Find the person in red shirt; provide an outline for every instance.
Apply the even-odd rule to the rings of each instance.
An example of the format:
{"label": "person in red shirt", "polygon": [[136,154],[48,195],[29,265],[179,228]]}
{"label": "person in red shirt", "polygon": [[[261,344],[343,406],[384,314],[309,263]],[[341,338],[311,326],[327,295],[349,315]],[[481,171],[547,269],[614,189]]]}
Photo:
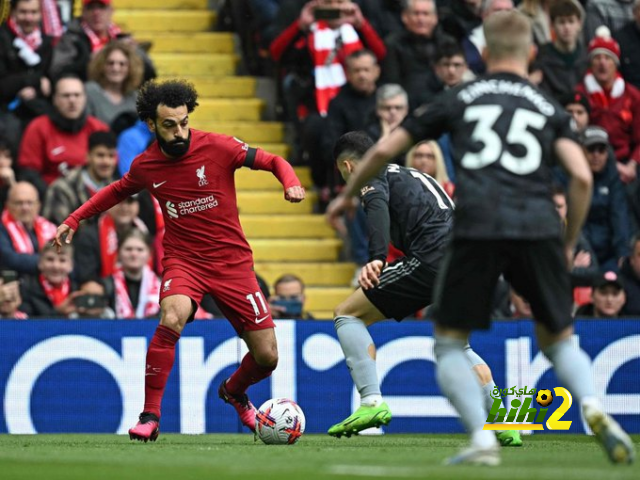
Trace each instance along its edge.
{"label": "person in red shirt", "polygon": [[122,179],[104,188],[66,219],[58,228],[54,242],[59,246],[70,242],[81,221],[106,210],[126,198],[146,188],[153,194],[161,205],[165,223],[163,274],[160,296],[161,320],[149,346],[146,359],[145,404],[138,423],[129,431],[130,438],[145,441],[158,438],[162,396],[174,361],[175,346],[185,325],[191,320],[204,294],[209,293],[250,349],[236,371],[219,386],[219,396],[236,409],[244,425],[255,432],[255,409],[245,393],[248,387],[271,375],[279,361],[272,317],[253,270],[252,252],[240,225],[234,181],[235,170],[242,167],[271,171],[284,187],[284,198],[292,204],[304,200],[305,192],[289,163],[278,156],[252,148],[235,137],[189,129],[189,115],[197,105],[197,93],[191,83],[178,80],[161,83],[150,81],[141,88],[137,104],[138,115],[156,136],[156,141],[134,160],[130,170]]}

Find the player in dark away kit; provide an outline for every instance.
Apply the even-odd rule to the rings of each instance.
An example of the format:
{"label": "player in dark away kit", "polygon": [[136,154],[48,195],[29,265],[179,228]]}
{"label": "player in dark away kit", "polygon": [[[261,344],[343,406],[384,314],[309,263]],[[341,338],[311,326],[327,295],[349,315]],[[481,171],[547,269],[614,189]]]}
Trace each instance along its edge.
{"label": "player in dark away kit", "polygon": [[191,320],[203,295],[209,293],[250,349],[236,371],[219,386],[219,396],[236,409],[244,425],[255,431],[255,409],[245,393],[248,387],[271,375],[277,364],[278,354],[273,322],[266,299],[262,295],[254,273],[252,252],[239,223],[234,180],[234,170],[243,167],[271,171],[284,187],[284,197],[289,202],[301,202],[306,194],[291,166],[282,158],[250,147],[245,143],[233,137],[189,129],[189,115],[197,105],[197,93],[191,84],[183,81],[152,82],[141,87],[137,103],[138,115],[156,135],[156,141],[134,160],[130,170],[123,178],[102,190],[74,212],[58,228],[55,243],[70,242],[81,221],[107,210],[124,199],[146,188],[154,195],[161,205],[166,226],[164,241],[163,277],[160,295],[161,319],[147,351],[145,382],[145,404],[137,425],[129,430],[130,439],[154,441],[158,435],[162,399],[166,383],[174,362],[175,346],[185,325]]}
{"label": "player in dark away kit", "polygon": [[[438,385],[457,410],[471,438],[471,446],[449,460],[450,464],[499,465],[500,457],[496,439],[490,430],[482,430],[487,418],[479,383],[469,370],[463,350],[471,330],[490,328],[490,301],[499,275],[503,274],[530,303],[536,323],[537,344],[554,366],[556,375],[580,404],[584,417],[613,463],[631,463],[635,455],[633,444],[614,419],[607,414],[596,396],[589,358],[582,350],[572,345],[571,291],[567,265],[589,207],[592,179],[584,154],[573,138],[568,117],[559,104],[527,82],[528,63],[533,53],[530,21],[516,10],[493,13],[485,22],[487,75],[448,91],[432,104],[418,110],[388,137],[369,151],[342,193],[328,208],[327,215],[332,219],[351,204],[350,197],[389,160],[417,141],[450,132],[457,175],[456,206],[452,241],[440,268],[434,296],[435,344]],[[550,167],[556,158],[571,177],[568,194],[569,208],[563,240],[559,220],[552,200]]]}
{"label": "player in dark away kit", "polygon": [[[334,321],[337,333],[351,375],[361,397],[361,406],[349,417],[329,429],[328,434],[337,437],[357,433],[365,429],[388,424],[392,416],[389,406],[383,400],[376,370],[375,346],[367,327],[388,317],[399,321],[430,305],[437,272],[445,251],[445,246],[452,230],[454,204],[435,179],[416,170],[392,164],[388,166],[361,189],[360,195],[367,218],[370,260],[362,269],[359,278],[361,288],[354,292],[336,308]],[[334,148],[334,157],[342,177],[346,180],[358,169],[362,158],[374,142],[363,132],[348,132],[340,138]],[[495,387],[491,372],[485,361],[467,345],[464,350],[470,365],[481,382],[487,409],[494,403],[491,393]],[[522,439],[516,431],[499,431],[497,436],[502,446],[522,446]],[[389,264],[386,263],[389,241],[407,255]]]}

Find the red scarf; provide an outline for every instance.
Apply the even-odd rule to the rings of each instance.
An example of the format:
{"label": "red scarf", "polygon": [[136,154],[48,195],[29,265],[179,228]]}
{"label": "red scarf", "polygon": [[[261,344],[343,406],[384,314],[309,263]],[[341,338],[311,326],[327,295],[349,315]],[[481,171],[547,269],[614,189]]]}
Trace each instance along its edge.
{"label": "red scarf", "polygon": [[145,264],[143,272],[138,302],[134,312],[134,310],[127,288],[124,272],[120,269],[116,270],[113,275],[115,287],[115,300],[116,318],[124,319],[133,318],[146,318],[157,314],[160,310],[159,301],[159,296],[161,283],[159,279],[153,271]]}
{"label": "red scarf", "polygon": [[343,65],[345,58],[354,52],[364,48],[354,27],[349,24],[345,24],[335,29],[331,29],[325,21],[318,21],[311,25],[311,35],[309,39],[309,50],[314,63],[315,87],[316,102],[319,113],[323,116],[327,114],[329,103],[338,93],[341,86],[347,83]]}
{"label": "red scarf", "polygon": [[[2,223],[7,231],[12,242],[14,248],[17,253],[26,254],[32,254],[36,253],[28,232],[22,222],[16,221],[10,214],[6,208],[2,213]],[[40,250],[45,244],[55,237],[57,229],[55,225],[44,218],[38,215],[34,223],[34,228],[38,242],[38,250]]]}
{"label": "red scarf", "polygon": [[29,34],[25,34],[16,22],[13,16],[8,19],[7,24],[11,31],[19,38],[24,41],[31,50],[35,52],[39,47],[42,43],[42,37],[41,32],[39,28],[34,29],[34,31]]}
{"label": "red scarf", "polygon": [[590,103],[592,107],[600,107],[606,109],[608,109],[612,100],[620,97],[625,93],[625,81],[618,71],[616,74],[616,78],[610,91],[605,91],[597,81],[592,73],[588,72],[585,76],[584,80],[584,84]]}
{"label": "red scarf", "polygon": [[67,278],[61,285],[57,286],[52,285],[49,281],[48,282],[41,273],[39,276],[39,281],[47,297],[53,306],[56,307],[60,305],[68,296],[70,292],[70,280]]}
{"label": "red scarf", "polygon": [[57,4],[55,0],[40,0],[42,12],[42,17],[43,29],[46,34],[54,38],[56,43],[59,38],[61,37],[64,32]]}
{"label": "red scarf", "polygon": [[113,275],[116,265],[118,245],[118,239],[114,221],[108,213],[104,213],[98,220],[98,231],[101,261],[101,277],[104,278]]}
{"label": "red scarf", "polygon": [[91,49],[92,53],[99,51],[107,44],[111,41],[116,39],[116,36],[121,33],[121,29],[116,25],[112,23],[108,26],[107,37],[105,38],[101,38],[91,29],[87,23],[83,21],[81,25],[85,33],[89,39],[91,44]]}

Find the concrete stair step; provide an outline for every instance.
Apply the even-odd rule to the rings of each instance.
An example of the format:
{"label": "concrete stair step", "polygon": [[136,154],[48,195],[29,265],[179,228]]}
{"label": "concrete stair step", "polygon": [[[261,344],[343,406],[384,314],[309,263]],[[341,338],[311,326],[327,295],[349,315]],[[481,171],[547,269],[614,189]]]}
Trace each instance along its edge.
{"label": "concrete stair step", "polygon": [[231,33],[223,32],[178,32],[170,33],[147,31],[135,32],[136,41],[148,41],[152,42],[151,54],[164,53],[224,53],[229,54],[234,53],[234,38]]}
{"label": "concrete stair step", "polygon": [[159,75],[166,76],[177,76],[179,77],[191,75],[230,76],[235,73],[238,58],[232,54],[171,53],[160,53],[151,55]]}
{"label": "concrete stair step", "polygon": [[294,215],[311,214],[315,203],[317,199],[315,192],[308,192],[305,201],[298,203],[291,203],[285,200],[283,192],[263,192],[239,191],[237,194],[238,207],[241,215],[252,214],[285,214]]}
{"label": "concrete stair step", "polygon": [[208,6],[208,0],[162,0],[161,3],[156,0],[113,0],[114,11],[125,10],[156,10],[161,7],[164,10],[207,10]]}
{"label": "concrete stair step", "polygon": [[351,263],[321,263],[307,262],[303,263],[293,262],[259,262],[255,264],[255,271],[266,280],[270,286],[273,286],[276,280],[283,275],[288,274],[294,274],[301,278],[305,284],[307,288],[313,286],[330,286],[334,287],[348,285],[352,278],[355,268],[355,264]]}
{"label": "concrete stair step", "polygon": [[274,261],[281,262],[285,261],[294,262],[318,262],[323,261],[336,262],[342,243],[339,239],[316,239],[312,240],[298,239],[293,240],[275,239],[255,239],[249,241],[254,254],[254,258],[256,262],[267,262]]}
{"label": "concrete stair step", "polygon": [[[201,99],[207,98],[251,98],[255,97],[256,91],[256,80],[252,77],[245,77],[231,76],[227,77],[193,76],[179,75],[183,78],[193,83],[197,90]],[[172,74],[165,76],[159,76],[159,80],[163,80],[176,79]]]}
{"label": "concrete stair step", "polygon": [[276,122],[227,122],[209,121],[202,119],[190,121],[190,126],[197,129],[212,132],[234,136],[250,144],[259,143],[282,143],[284,139],[284,127],[282,123]]}
{"label": "concrete stair step", "polygon": [[202,121],[251,121],[256,122],[260,120],[264,105],[264,101],[256,98],[238,99],[209,99],[206,98],[198,100],[199,105],[189,117],[195,123]]}
{"label": "concrete stair step", "polygon": [[311,287],[306,289],[305,290],[306,301],[305,304],[305,308],[310,311],[322,310],[323,311],[330,311],[347,298],[355,289],[348,287]]}
{"label": "concrete stair step", "polygon": [[[247,168],[242,168],[237,170],[235,176],[236,188],[239,192],[244,190],[257,191],[273,191],[282,192],[282,186],[272,173],[264,171],[251,170]],[[307,189],[312,188],[312,181],[309,167],[294,167],[295,172],[302,185]]]}
{"label": "concrete stair step", "polygon": [[115,9],[113,19],[122,29],[123,31],[133,33],[135,37],[138,32],[203,32],[210,31],[215,24],[216,18],[216,13],[212,11],[206,10],[201,11],[197,10],[192,11],[186,10],[143,10]]}
{"label": "concrete stair step", "polygon": [[241,224],[246,235],[250,238],[335,238],[335,232],[327,223],[323,215],[281,215],[277,216],[267,215],[245,215],[240,216]]}

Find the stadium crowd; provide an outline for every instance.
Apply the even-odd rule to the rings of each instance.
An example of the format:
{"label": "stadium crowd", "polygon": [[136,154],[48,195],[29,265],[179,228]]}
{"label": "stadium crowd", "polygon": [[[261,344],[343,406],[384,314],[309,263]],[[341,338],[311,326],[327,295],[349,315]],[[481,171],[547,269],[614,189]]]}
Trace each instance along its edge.
{"label": "stadium crowd", "polygon": [[[343,186],[331,155],[335,141],[346,132],[363,129],[374,141],[384,137],[413,111],[432,101],[440,93],[484,73],[482,21],[496,11],[518,8],[531,19],[537,51],[530,68],[530,81],[552,96],[571,114],[576,136],[585,151],[594,179],[592,205],[573,263],[574,296],[578,314],[611,317],[640,314],[640,190],[637,177],[640,158],[640,57],[636,53],[640,44],[640,0],[493,0],[244,0],[228,3],[219,16],[245,28],[239,31],[247,74],[275,76],[281,120],[294,125],[295,139],[291,163],[310,167],[321,211]],[[127,200],[82,227],[73,245],[58,253],[48,245],[57,225],[92,195],[126,173],[133,159],[155,139],[136,115],[136,92],[145,80],[155,77],[155,68],[145,48],[113,22],[112,0],[82,0],[82,16],[64,23],[49,0],[12,0],[10,16],[0,28],[0,210],[0,318],[19,318],[43,316],[126,318],[157,317],[164,223],[160,206],[147,191]],[[422,142],[394,161],[432,175],[455,201],[455,177],[450,139],[446,136]],[[272,299],[274,312],[284,312],[285,304],[304,319],[304,280],[286,275]],[[368,261],[363,215],[357,215],[344,226],[335,226],[350,242],[353,261],[362,265]],[[528,316],[526,301],[505,285],[496,292],[496,315],[511,317]],[[561,220],[566,212],[565,176],[558,169],[553,196]],[[210,299],[198,310],[197,319],[222,315]]]}

